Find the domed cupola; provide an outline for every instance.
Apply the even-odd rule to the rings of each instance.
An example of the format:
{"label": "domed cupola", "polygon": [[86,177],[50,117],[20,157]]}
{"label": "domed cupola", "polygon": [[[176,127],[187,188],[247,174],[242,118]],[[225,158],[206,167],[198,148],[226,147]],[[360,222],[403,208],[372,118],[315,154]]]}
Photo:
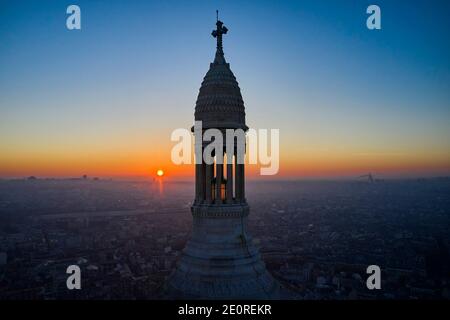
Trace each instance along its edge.
{"label": "domed cupola", "polygon": [[228,30],[219,19],[216,24],[217,28],[211,33],[217,40],[217,48],[215,58],[203,80],[196,103],[195,112],[195,121],[202,121],[202,127],[205,129],[212,128],[223,129],[230,128],[235,129],[240,128],[246,131],[248,128],[245,123],[245,109],[244,104],[239,86],[234,75],[225,59],[222,44],[222,35],[227,33]]}

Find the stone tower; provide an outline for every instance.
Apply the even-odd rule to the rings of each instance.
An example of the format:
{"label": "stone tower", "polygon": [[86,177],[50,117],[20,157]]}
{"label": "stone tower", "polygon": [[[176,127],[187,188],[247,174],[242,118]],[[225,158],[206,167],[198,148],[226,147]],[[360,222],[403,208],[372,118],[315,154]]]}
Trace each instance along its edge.
{"label": "stone tower", "polygon": [[[225,140],[221,151],[227,162],[207,164],[203,161],[195,165],[195,199],[191,209],[193,220],[192,235],[183,252],[176,268],[169,278],[166,287],[168,296],[172,298],[191,299],[270,299],[277,298],[279,286],[266,269],[258,251],[253,245],[247,230],[247,223],[249,208],[245,196],[245,185],[244,164],[237,161],[236,150],[230,155],[226,154]],[[238,82],[225,59],[222,44],[222,37],[229,30],[217,19],[216,28],[211,34],[217,39],[217,48],[215,58],[202,82],[195,108],[195,121],[202,121],[202,131],[213,128],[223,132],[227,129],[242,129],[245,133],[248,129],[245,123],[245,109]],[[206,144],[196,138],[196,147],[204,149]]]}

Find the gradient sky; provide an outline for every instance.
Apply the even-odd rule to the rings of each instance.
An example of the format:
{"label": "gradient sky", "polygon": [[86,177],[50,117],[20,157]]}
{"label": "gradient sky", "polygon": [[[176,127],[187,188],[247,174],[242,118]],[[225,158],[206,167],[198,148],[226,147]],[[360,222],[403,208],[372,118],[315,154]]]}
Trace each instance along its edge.
{"label": "gradient sky", "polygon": [[[215,10],[219,9],[221,18],[230,31],[224,38],[225,55],[240,84],[246,107],[247,123],[251,128],[280,128],[280,178],[353,176],[370,172],[382,177],[446,175],[450,174],[450,6],[450,1],[193,1],[2,1],[0,5],[0,177],[43,176],[153,176],[158,168],[163,168],[172,178],[192,175],[192,166],[177,167],[170,162],[170,133],[176,128],[188,128],[192,125],[195,102],[201,82],[214,56],[215,41],[210,35],[215,23]],[[380,5],[382,14],[382,31],[371,31],[366,28],[366,7],[371,4]],[[82,31],[66,30],[66,9],[71,3],[81,6]],[[249,167],[250,175],[256,176],[258,167]]]}

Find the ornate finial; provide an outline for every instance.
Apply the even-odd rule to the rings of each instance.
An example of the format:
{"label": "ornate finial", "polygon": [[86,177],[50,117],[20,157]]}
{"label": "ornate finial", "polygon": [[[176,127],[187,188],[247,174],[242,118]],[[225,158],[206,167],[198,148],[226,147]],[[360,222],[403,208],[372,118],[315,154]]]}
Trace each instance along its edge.
{"label": "ornate finial", "polygon": [[216,59],[214,60],[218,61],[218,55],[222,57],[223,58],[222,36],[222,35],[227,33],[228,30],[218,18],[218,10],[216,10],[216,20],[217,18],[216,26],[216,30],[212,30],[212,36],[216,38],[217,38],[217,46]]}

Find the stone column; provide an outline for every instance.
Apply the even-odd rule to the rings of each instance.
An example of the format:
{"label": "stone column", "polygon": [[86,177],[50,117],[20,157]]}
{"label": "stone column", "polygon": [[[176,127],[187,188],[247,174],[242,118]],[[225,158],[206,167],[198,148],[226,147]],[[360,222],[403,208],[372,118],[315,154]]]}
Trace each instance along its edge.
{"label": "stone column", "polygon": [[237,160],[237,156],[235,156],[235,190],[236,200],[238,203],[242,201],[241,189],[241,185],[242,181],[241,180],[242,174],[241,176],[242,165],[238,164]]}
{"label": "stone column", "polygon": [[201,201],[200,195],[201,191],[201,183],[202,181],[201,176],[201,172],[202,168],[200,167],[203,165],[199,164],[195,164],[195,202],[198,203]]}
{"label": "stone column", "polygon": [[241,164],[241,197],[243,202],[245,202],[245,164]]}
{"label": "stone column", "polygon": [[203,161],[201,165],[200,180],[200,203],[203,203],[205,199],[206,193],[206,165]]}
{"label": "stone column", "polygon": [[223,175],[223,163],[216,163],[216,201],[214,201],[218,204],[220,204],[222,203],[221,194],[221,187]]}
{"label": "stone column", "polygon": [[240,203],[244,201],[244,164],[237,164],[236,169],[236,180],[237,184],[236,186],[236,190],[238,194],[238,202],[240,202]]}
{"label": "stone column", "polygon": [[206,170],[205,189],[206,189],[205,200],[206,203],[209,204],[212,202],[212,184],[214,168],[214,164],[206,164]]}
{"label": "stone column", "polygon": [[226,201],[229,205],[230,204],[233,202],[233,156],[227,154],[227,176],[226,195]]}

